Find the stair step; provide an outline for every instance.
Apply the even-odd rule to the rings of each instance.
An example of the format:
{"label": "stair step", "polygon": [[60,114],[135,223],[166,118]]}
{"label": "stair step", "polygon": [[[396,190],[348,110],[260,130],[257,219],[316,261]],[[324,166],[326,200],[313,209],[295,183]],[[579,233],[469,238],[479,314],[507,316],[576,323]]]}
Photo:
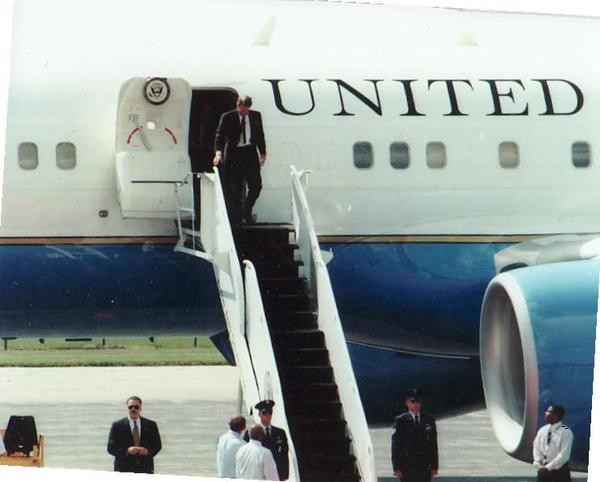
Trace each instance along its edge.
{"label": "stair step", "polygon": [[297,365],[304,366],[327,366],[329,363],[329,353],[327,349],[321,348],[303,348],[299,349],[281,350],[276,353],[278,365],[287,366]]}
{"label": "stair step", "polygon": [[248,259],[254,262],[257,260],[282,259],[294,259],[294,251],[299,248],[298,245],[286,243],[263,243],[259,245],[251,244],[245,244],[235,245],[240,259]]}
{"label": "stair step", "polygon": [[304,278],[292,277],[283,277],[281,278],[263,278],[259,280],[259,283],[263,296],[281,293],[282,294],[303,294],[307,293],[306,285],[306,281]]}
{"label": "stair step", "polygon": [[273,242],[283,244],[293,242],[294,234],[294,228],[290,225],[256,225],[254,226],[244,226],[237,230],[235,234],[236,243],[243,244],[252,244],[259,245],[266,242]]}
{"label": "stair step", "polygon": [[342,407],[340,401],[311,401],[309,402],[305,399],[298,399],[295,401],[290,400],[286,401],[286,414],[289,414],[293,417],[305,417],[314,414],[319,414],[320,417],[332,419],[339,419],[342,413],[341,409]]}
{"label": "stair step", "polygon": [[308,331],[313,330],[317,330],[318,326],[316,313],[312,311],[282,311],[276,310],[274,311],[266,310],[266,314],[271,332],[290,332],[296,330],[304,330]]}
{"label": "stair step", "polygon": [[309,311],[312,307],[312,297],[305,294],[273,294],[264,297],[263,302],[266,310],[279,310],[302,311]]}
{"label": "stair step", "polygon": [[332,438],[336,437],[340,438],[346,436],[346,421],[341,419],[334,420],[319,418],[317,414],[313,414],[313,417],[305,417],[298,419],[290,419],[288,421],[293,438],[303,438],[318,437],[325,438],[329,437]]}
{"label": "stair step", "polygon": [[351,473],[331,472],[327,473],[319,472],[305,472],[301,471],[301,476],[302,482],[359,482],[361,479],[359,475],[355,473]]}
{"label": "stair step", "polygon": [[[324,472],[341,472],[345,474],[351,475],[355,473],[355,469],[354,465],[356,460],[354,456],[349,454],[324,455],[306,454],[298,454],[298,461],[299,465],[304,471],[321,473]],[[300,480],[304,480],[302,476]]]}
{"label": "stair step", "polygon": [[284,396],[287,404],[287,399],[298,399],[300,396],[307,400],[318,401],[335,401],[339,400],[338,386],[334,383],[314,383],[310,384],[306,383],[298,383],[294,380],[290,380],[289,385],[283,385]]}
{"label": "stair step", "polygon": [[325,340],[323,332],[316,330],[298,330],[294,331],[276,331],[272,332],[271,337],[276,350],[282,349],[307,348],[320,348],[325,347]]}
{"label": "stair step", "polygon": [[303,262],[299,260],[281,259],[283,260],[259,260],[253,261],[259,279],[265,277],[271,278],[274,277],[298,277],[298,270],[300,266],[303,266]]}
{"label": "stair step", "polygon": [[314,437],[294,437],[294,444],[296,451],[307,456],[329,455],[344,454],[348,454],[350,449],[351,440],[347,437]]}
{"label": "stair step", "polygon": [[280,375],[286,385],[289,385],[288,380],[296,380],[294,379],[302,380],[303,383],[329,383],[333,382],[333,371],[330,366],[314,367],[285,367],[281,366],[279,370]]}

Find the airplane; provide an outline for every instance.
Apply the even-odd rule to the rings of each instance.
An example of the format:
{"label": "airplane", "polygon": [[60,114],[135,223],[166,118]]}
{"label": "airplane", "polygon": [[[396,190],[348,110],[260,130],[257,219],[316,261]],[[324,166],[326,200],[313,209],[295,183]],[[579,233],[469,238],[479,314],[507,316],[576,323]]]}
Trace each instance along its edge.
{"label": "airplane", "polygon": [[[180,0],[176,5],[136,0],[91,4],[69,0],[20,0],[14,4],[13,31],[0,233],[0,337],[87,337],[219,334],[226,329],[211,265],[173,251],[177,232],[172,217],[125,213],[117,152],[127,149],[150,153],[144,135],[159,139],[161,152],[189,149],[193,161],[206,105],[214,118],[233,107],[238,94],[249,94],[263,116],[269,157],[263,171],[263,191],[255,210],[260,222],[277,223],[290,218],[289,165],[310,171],[307,194],[322,250],[330,253],[328,267],[365,413],[371,423],[387,423],[402,410],[404,389],[419,385],[427,395],[427,407],[436,415],[447,416],[487,406],[500,444],[512,457],[529,460],[531,442],[547,404],[560,400],[568,406],[568,421],[576,436],[570,466],[585,471],[588,461],[598,281],[600,220],[593,153],[600,140],[596,127],[599,70],[592,60],[600,20],[592,18],[316,2],[239,3]],[[131,84],[143,81],[148,99],[173,91],[180,116],[160,118],[159,99],[142,124],[138,112],[118,110]],[[190,100],[176,98],[174,86],[182,79],[190,88]],[[186,158],[174,175],[190,169]]]}

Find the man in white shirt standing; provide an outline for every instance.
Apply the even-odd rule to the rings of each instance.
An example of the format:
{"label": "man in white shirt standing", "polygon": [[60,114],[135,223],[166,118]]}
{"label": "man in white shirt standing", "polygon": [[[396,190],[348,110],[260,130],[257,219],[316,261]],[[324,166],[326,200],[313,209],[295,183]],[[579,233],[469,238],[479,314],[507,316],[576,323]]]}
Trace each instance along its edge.
{"label": "man in white shirt standing", "polygon": [[247,443],[242,438],[242,434],[246,428],[246,421],[244,417],[240,415],[236,415],[230,419],[229,424],[230,430],[221,436],[218,441],[216,454],[217,462],[218,476],[224,478],[236,478],[236,455],[239,449]]}
{"label": "man in white shirt standing", "polygon": [[570,457],[573,440],[573,433],[569,428],[562,424],[562,420],[566,411],[562,405],[554,404],[548,407],[545,413],[545,420],[549,423],[540,428],[533,443],[533,464],[538,469],[537,476],[537,482],[570,482],[571,478],[568,464]]}
{"label": "man in white shirt standing", "polygon": [[270,450],[262,446],[262,441],[265,436],[265,432],[262,426],[257,424],[251,427],[249,431],[250,437],[250,441],[244,446],[238,450],[236,457],[236,476],[240,479],[279,481],[279,477],[273,456]]}

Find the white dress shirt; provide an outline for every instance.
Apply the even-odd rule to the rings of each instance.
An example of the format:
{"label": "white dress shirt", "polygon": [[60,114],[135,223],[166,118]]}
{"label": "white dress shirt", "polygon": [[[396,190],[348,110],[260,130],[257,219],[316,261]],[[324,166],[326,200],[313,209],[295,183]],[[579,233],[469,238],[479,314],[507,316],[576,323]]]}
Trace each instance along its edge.
{"label": "white dress shirt", "polygon": [[421,419],[420,412],[415,412],[409,411],[413,419],[413,421],[415,424],[420,423]]}
{"label": "white dress shirt", "polygon": [[275,462],[271,451],[263,447],[260,441],[250,440],[247,444],[239,449],[236,456],[236,476],[240,479],[265,480],[278,481],[279,478]]}
{"label": "white dress shirt", "polygon": [[236,455],[239,449],[246,444],[240,434],[231,430],[221,436],[218,441],[216,454],[218,475],[223,478],[236,478]]}
{"label": "white dress shirt", "polygon": [[[140,443],[141,443],[141,439],[142,435],[141,430],[141,419],[139,416],[136,421],[135,421],[137,425]],[[133,434],[134,424],[134,420],[127,416],[132,434]]]}
{"label": "white dress shirt", "polygon": [[[540,428],[535,438],[533,445],[533,462],[536,467],[544,467],[549,470],[556,470],[560,468],[569,461],[573,440],[573,432],[560,421],[552,425],[548,424]],[[550,431],[550,437],[547,436]]]}
{"label": "white dress shirt", "polygon": [[241,125],[243,117],[245,117],[245,138],[246,142],[244,144],[244,139],[242,135],[240,133],[240,136],[239,141],[237,146],[240,147],[250,145],[250,135],[251,137],[250,122],[249,115],[243,116],[238,113],[239,120]]}

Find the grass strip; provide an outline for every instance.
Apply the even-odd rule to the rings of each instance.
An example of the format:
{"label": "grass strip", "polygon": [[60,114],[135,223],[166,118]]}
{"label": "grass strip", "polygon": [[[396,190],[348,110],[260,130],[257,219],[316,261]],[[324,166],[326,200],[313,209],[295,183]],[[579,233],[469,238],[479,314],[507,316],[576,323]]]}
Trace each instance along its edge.
{"label": "grass strip", "polygon": [[54,339],[45,339],[43,344],[36,340],[20,339],[8,341],[8,349],[4,351],[4,346],[0,346],[0,367],[65,367],[88,366],[156,366],[179,365],[225,365],[226,361],[207,337],[198,337],[194,346],[194,337],[172,337],[168,338],[154,338],[154,343],[148,339],[126,338],[84,341],[70,342]]}

